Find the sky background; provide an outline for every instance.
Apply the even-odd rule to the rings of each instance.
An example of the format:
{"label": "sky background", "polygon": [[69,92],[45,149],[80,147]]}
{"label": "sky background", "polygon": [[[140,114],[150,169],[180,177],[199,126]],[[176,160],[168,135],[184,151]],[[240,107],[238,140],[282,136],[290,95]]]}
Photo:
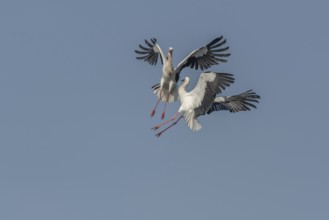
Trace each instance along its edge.
{"label": "sky background", "polygon": [[[73,0],[43,1],[18,1],[1,0],[0,6],[0,219],[5,220],[90,220],[183,220],[242,220],[290,220],[329,219],[329,167],[328,98],[327,83],[329,79],[328,57],[329,51],[329,4],[324,1],[228,1],[214,0],[192,1],[100,1]],[[135,59],[134,51],[143,40],[155,37],[165,52],[171,45],[174,49],[173,60],[175,66],[191,51],[204,45],[221,34],[226,38],[231,54],[227,63],[211,67],[212,71],[233,73],[237,81],[222,93],[229,96],[252,88],[262,97],[257,109],[240,113],[218,112],[199,118],[203,128],[198,132],[192,132],[183,121],[159,138],[155,137],[151,127],[159,123],[162,105],[153,120],[149,115],[157,99],[149,88],[160,80],[161,68]],[[198,79],[200,71],[184,69],[180,76],[191,76],[191,90]],[[168,105],[167,118],[177,111],[179,103]]]}

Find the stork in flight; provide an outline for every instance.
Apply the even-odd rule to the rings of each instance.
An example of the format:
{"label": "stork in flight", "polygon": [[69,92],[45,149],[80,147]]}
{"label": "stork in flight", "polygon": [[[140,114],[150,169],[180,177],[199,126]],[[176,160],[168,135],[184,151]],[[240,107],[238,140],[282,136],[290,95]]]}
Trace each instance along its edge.
{"label": "stork in flight", "polygon": [[155,135],[159,138],[162,133],[177,124],[180,119],[184,117],[189,128],[194,131],[197,131],[201,129],[201,125],[197,119],[201,115],[209,114],[213,111],[228,110],[231,112],[236,112],[250,110],[250,107],[256,108],[256,106],[250,102],[257,102],[261,97],[251,90],[245,92],[234,96],[220,97],[216,98],[216,94],[220,93],[234,81],[233,75],[226,73],[205,72],[200,75],[198,83],[192,91],[188,92],[185,89],[189,82],[189,77],[185,77],[184,82],[180,87],[178,91],[181,105],[177,113],[169,120],[151,129],[156,130],[162,126],[174,120],[181,113],[180,117],[173,123],[165,129]]}
{"label": "stork in flight", "polygon": [[161,48],[157,43],[157,39],[153,38],[149,41],[145,40],[146,47],[139,44],[140,50],[134,50],[137,54],[137,59],[145,61],[152,65],[156,65],[160,54],[160,60],[163,65],[162,70],[162,76],[160,82],[152,87],[154,94],[156,94],[158,98],[157,102],[150,115],[153,117],[160,100],[166,103],[165,104],[162,114],[161,119],[164,119],[165,115],[165,111],[167,102],[173,102],[177,100],[178,96],[178,90],[176,84],[179,79],[181,70],[187,67],[194,69],[199,69],[204,70],[212,66],[220,63],[227,62],[226,56],[227,58],[231,54],[227,52],[230,47],[222,47],[226,42],[223,36],[216,38],[209,43],[207,45],[193,51],[186,57],[173,69],[172,58],[173,48],[169,46],[168,56],[165,55]]}

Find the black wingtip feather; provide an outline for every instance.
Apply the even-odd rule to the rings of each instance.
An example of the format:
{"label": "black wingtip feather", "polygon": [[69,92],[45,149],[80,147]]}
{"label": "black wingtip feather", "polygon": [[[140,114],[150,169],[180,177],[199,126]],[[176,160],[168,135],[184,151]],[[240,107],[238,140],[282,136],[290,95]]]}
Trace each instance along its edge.
{"label": "black wingtip feather", "polygon": [[225,44],[226,43],[226,39],[225,39],[217,44],[211,46],[210,48],[216,48],[221,46]]}
{"label": "black wingtip feather", "polygon": [[219,37],[214,39],[214,40],[207,44],[207,47],[210,48],[215,44],[221,40],[222,40],[223,36],[221,36]]}
{"label": "black wingtip feather", "polygon": [[158,60],[159,53],[155,52],[153,48],[154,48],[156,42],[156,38],[151,38],[149,42],[146,38],[144,41],[146,45],[143,45],[139,44],[139,46],[140,50],[135,50],[135,54],[136,52],[138,55],[136,58],[136,59],[143,60],[147,62],[152,65],[156,65]]}

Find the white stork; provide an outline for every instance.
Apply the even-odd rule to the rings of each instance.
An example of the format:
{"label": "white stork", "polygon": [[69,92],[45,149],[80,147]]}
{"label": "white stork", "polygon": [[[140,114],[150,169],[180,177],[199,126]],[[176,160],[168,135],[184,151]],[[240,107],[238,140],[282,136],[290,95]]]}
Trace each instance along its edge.
{"label": "white stork", "polygon": [[169,49],[168,56],[166,57],[160,46],[157,44],[157,40],[153,38],[149,41],[145,40],[146,47],[139,44],[140,50],[134,50],[138,54],[137,59],[146,61],[152,65],[156,65],[160,53],[160,59],[163,65],[162,72],[162,76],[159,84],[152,86],[153,92],[158,96],[158,100],[150,115],[153,117],[156,109],[161,99],[165,104],[164,109],[162,113],[161,119],[165,118],[165,110],[167,102],[171,102],[176,101],[178,97],[178,93],[176,83],[179,79],[179,74],[183,68],[188,67],[196,69],[200,68],[202,70],[209,68],[213,65],[218,64],[222,62],[227,62],[226,57],[230,56],[230,53],[226,53],[229,47],[220,47],[226,43],[226,39],[224,39],[222,35],[221,37],[216,38],[207,45],[193,51],[179,63],[175,69],[173,68],[172,59],[172,55],[173,49],[171,46]]}
{"label": "white stork", "polygon": [[[209,114],[214,111],[227,110],[233,113],[243,111],[247,111],[251,110],[250,107],[257,108],[253,103],[258,103],[260,98],[261,97],[251,90],[249,90],[240,94],[232,96],[221,96],[214,98],[218,87],[224,90],[229,84],[234,82],[234,79],[231,74],[206,72],[201,74],[198,82],[195,88],[190,92],[186,92],[185,89],[189,82],[189,78],[186,76],[184,82],[179,89],[181,105],[178,112],[169,120],[157,126],[153,127],[153,130],[156,130],[162,126],[175,119],[180,112],[182,114],[179,119],[162,131],[156,134],[158,138],[165,131],[176,124],[183,117],[184,117],[190,129],[194,131],[201,129],[201,125],[196,118],[202,115]],[[217,76],[213,77],[215,73]]]}
{"label": "white stork", "polygon": [[205,115],[212,106],[215,100],[216,94],[220,93],[234,81],[233,75],[228,73],[219,73],[211,72],[207,71],[200,74],[200,76],[197,84],[193,90],[189,92],[185,90],[190,81],[189,77],[185,77],[183,84],[179,87],[178,92],[181,105],[178,111],[172,118],[165,122],[151,129],[156,130],[163,125],[169,122],[174,120],[180,113],[181,115],[175,122],[168,127],[155,135],[158,137],[165,131],[176,124],[180,119],[184,117],[189,128],[193,130],[193,131],[197,131],[201,129],[201,125],[197,119],[201,115]]}

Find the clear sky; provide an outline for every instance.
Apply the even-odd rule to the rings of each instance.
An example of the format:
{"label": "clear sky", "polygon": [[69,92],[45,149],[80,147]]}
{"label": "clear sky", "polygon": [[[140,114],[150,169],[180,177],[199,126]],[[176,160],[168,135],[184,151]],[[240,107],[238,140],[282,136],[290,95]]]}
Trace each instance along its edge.
{"label": "clear sky", "polygon": [[[214,0],[192,1],[100,1],[73,0],[43,1],[18,1],[1,0],[0,8],[0,219],[7,220],[90,220],[183,220],[228,220],[290,220],[329,219],[329,175],[328,98],[327,83],[329,79],[328,57],[329,51],[328,4],[323,1],[228,1]],[[135,59],[134,49],[146,38],[156,37],[165,51],[172,45],[175,65],[194,49],[202,46],[220,35],[225,36],[231,52],[228,63],[212,67],[212,71],[233,73],[237,81],[222,94],[231,95],[253,88],[262,98],[256,110],[239,113],[218,112],[199,118],[203,128],[198,132],[192,132],[183,121],[159,138],[155,137],[151,127],[160,122],[160,111],[153,120],[148,116],[157,99],[149,88],[160,80],[161,66],[153,66]],[[192,77],[190,89],[194,87],[200,71],[185,69],[180,75]],[[168,106],[167,118],[178,110],[178,102]]]}

